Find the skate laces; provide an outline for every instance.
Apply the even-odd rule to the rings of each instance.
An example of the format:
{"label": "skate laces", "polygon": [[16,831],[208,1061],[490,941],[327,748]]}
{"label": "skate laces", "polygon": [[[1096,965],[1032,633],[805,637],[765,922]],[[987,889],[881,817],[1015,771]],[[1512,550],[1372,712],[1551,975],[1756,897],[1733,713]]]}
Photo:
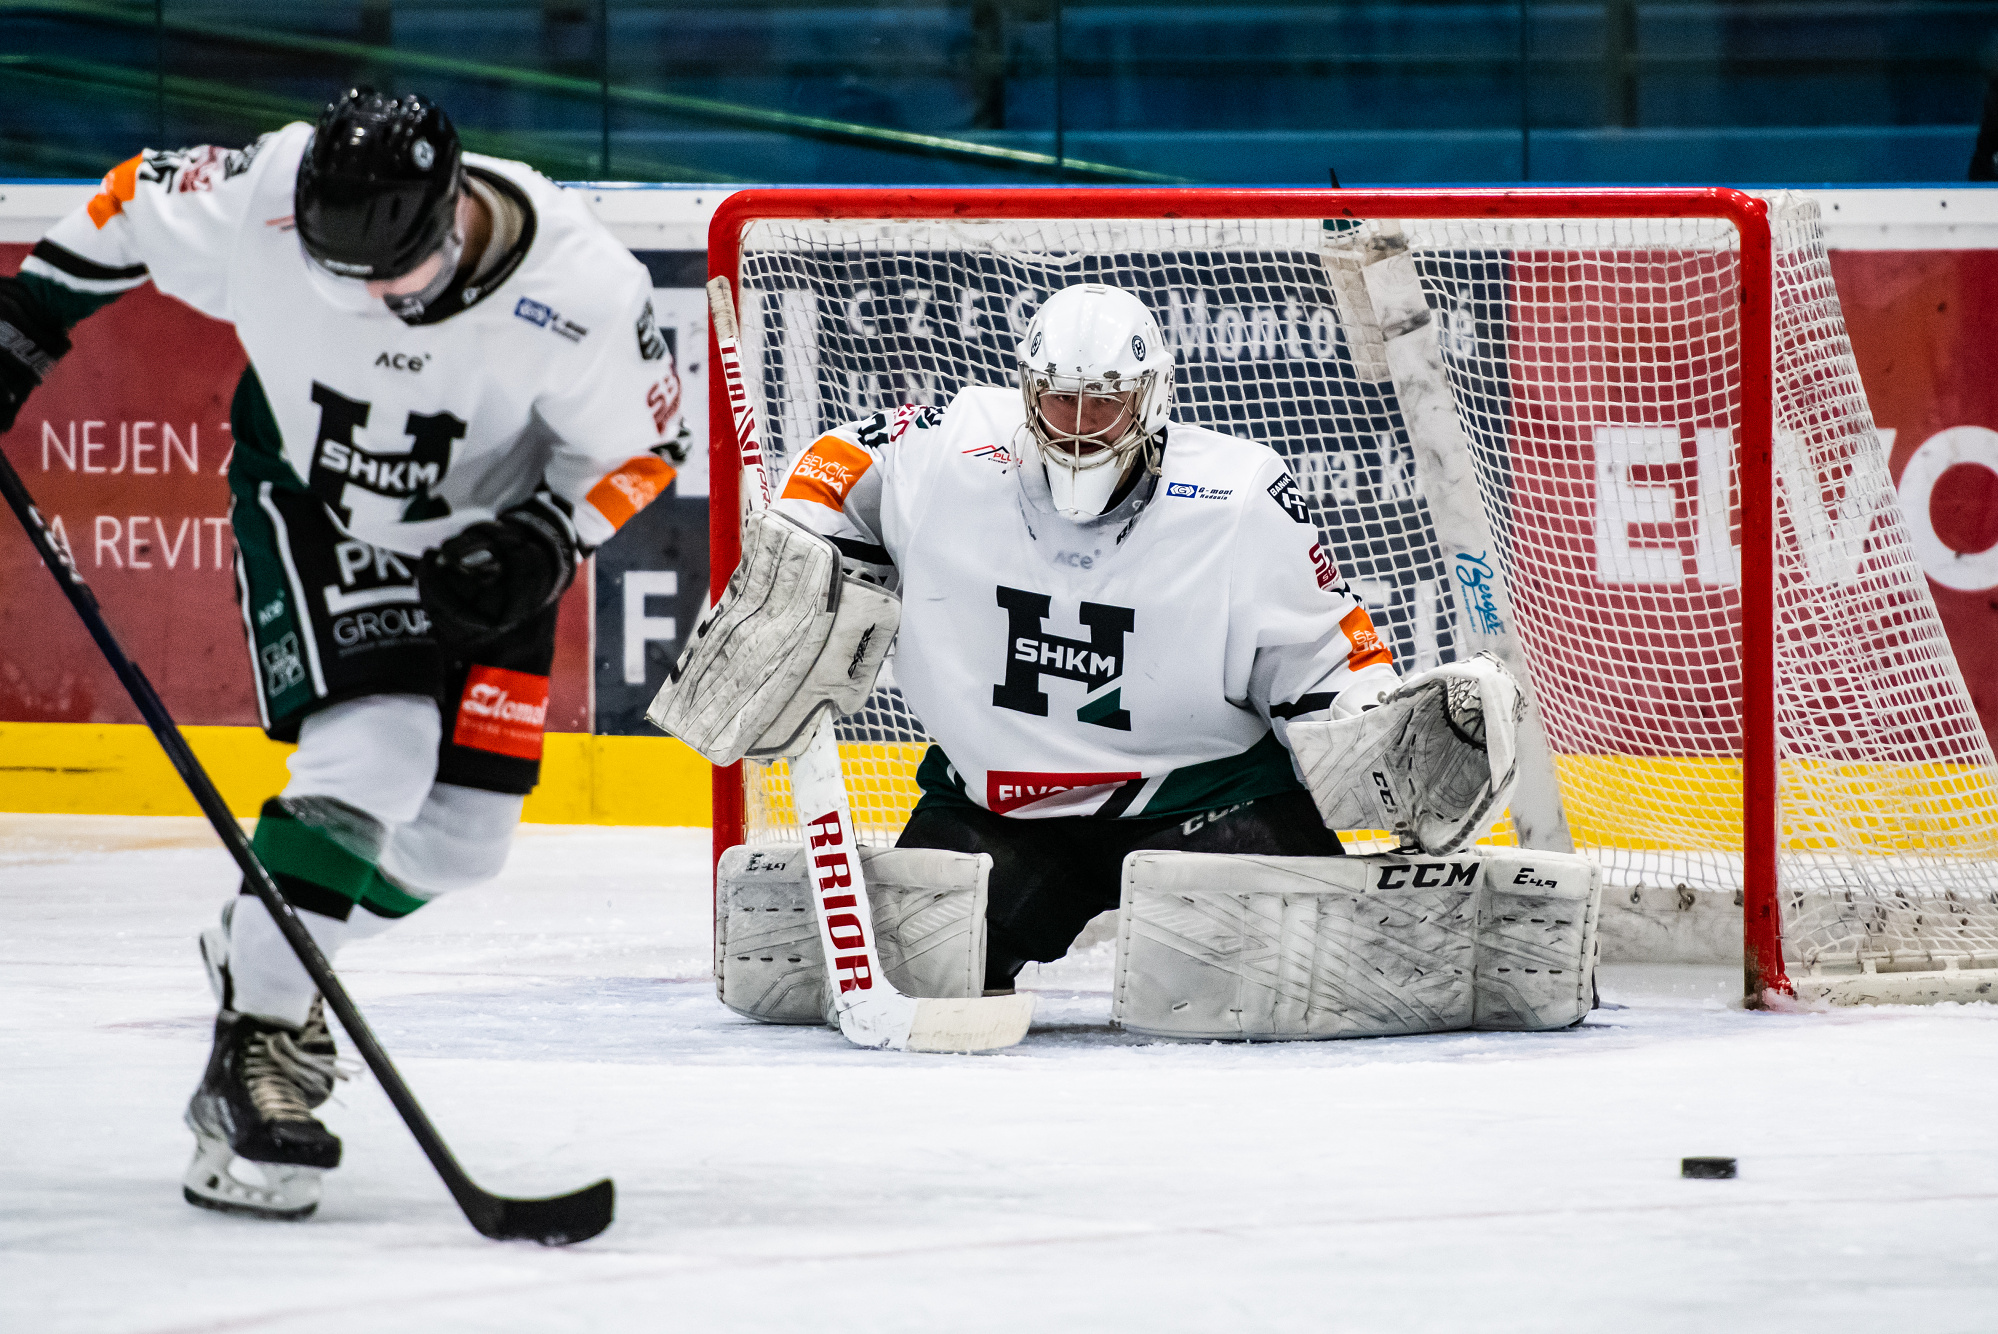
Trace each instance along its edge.
{"label": "skate laces", "polygon": [[242,1068],[244,1083],[252,1103],[265,1118],[273,1120],[312,1120],[311,1107],[329,1097],[336,1081],[350,1079],[350,1071],[333,1053],[330,1033],[321,1017],[315,1031],[311,1023],[297,1035],[281,1030],[256,1033],[245,1044]]}

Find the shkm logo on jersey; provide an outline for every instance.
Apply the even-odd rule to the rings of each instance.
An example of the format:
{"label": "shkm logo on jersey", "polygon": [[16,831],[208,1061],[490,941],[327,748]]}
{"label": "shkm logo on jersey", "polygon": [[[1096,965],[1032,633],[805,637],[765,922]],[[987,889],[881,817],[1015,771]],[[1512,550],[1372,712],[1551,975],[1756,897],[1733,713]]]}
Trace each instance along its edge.
{"label": "shkm logo on jersey", "polygon": [[368,426],[373,404],[349,398],[315,380],[310,396],[321,411],[307,486],[345,524],[353,518],[345,496],[350,485],[379,496],[404,501],[401,521],[410,522],[449,515],[449,505],[432,494],[449,470],[453,443],[466,435],[467,424],[450,413],[408,414],[403,428],[410,445],[405,453],[374,453],[355,443],[354,432]]}
{"label": "shkm logo on jersey", "polygon": [[1077,772],[989,771],[987,777],[987,807],[995,813],[1003,814],[1066,792],[1117,785],[1142,778],[1139,772]]}
{"label": "shkm logo on jersey", "polygon": [[1130,713],[1121,706],[1121,687],[1098,693],[1123,674],[1126,635],[1135,629],[1134,609],[1081,601],[1077,618],[1092,634],[1086,642],[1043,633],[1042,625],[1051,612],[1051,596],[1002,586],[996,589],[998,605],[1008,613],[1008,646],[1004,682],[993,687],[993,706],[1041,717],[1048,716],[1049,699],[1039,686],[1043,675],[1080,682],[1091,697],[1075,712],[1079,721],[1120,731],[1131,731]]}

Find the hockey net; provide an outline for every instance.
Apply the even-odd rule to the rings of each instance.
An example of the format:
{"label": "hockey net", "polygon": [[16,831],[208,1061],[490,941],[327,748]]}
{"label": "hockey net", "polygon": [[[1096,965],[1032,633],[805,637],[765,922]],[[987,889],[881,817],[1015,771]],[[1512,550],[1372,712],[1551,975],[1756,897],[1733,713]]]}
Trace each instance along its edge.
{"label": "hockey net", "polygon": [[[714,267],[737,280],[745,370],[773,479],[827,427],[906,404],[943,405],[965,385],[1017,385],[1016,343],[1039,299],[1077,281],[1103,281],[1134,291],[1151,306],[1177,356],[1175,417],[1270,445],[1314,505],[1322,542],[1365,603],[1404,674],[1457,657],[1496,614],[1475,565],[1443,560],[1392,380],[1341,308],[1330,253],[1396,234],[1413,257],[1510,604],[1573,844],[1605,867],[1608,894],[1664,885],[1747,900],[1752,986],[1783,985],[1781,970],[1754,961],[1757,912],[1780,924],[1782,958],[1794,978],[1954,973],[1998,965],[1998,800],[1992,755],[1912,549],[1844,330],[1814,203],[1778,199],[1746,265],[1742,218],[1663,216],[1687,208],[1664,191],[1603,218],[1572,194],[1556,216],[1444,217],[1447,200],[1397,196],[1324,195],[1315,210],[1347,216],[1185,217],[1228,208],[1175,191],[1156,207],[1179,216],[916,217],[923,195],[900,192],[894,221],[860,192],[814,194],[810,218],[735,215],[717,223]],[[891,844],[913,806],[926,733],[892,684],[892,661],[880,690],[838,729],[857,824],[866,839]],[[783,764],[742,766],[740,797],[717,786],[717,845],[797,840]],[[1765,282],[1771,359],[1746,356],[1752,284]],[[1744,579],[1771,624],[1774,653],[1744,648]],[[734,528],[736,499],[718,451],[715,525]],[[1755,438],[1774,439],[1767,483],[1743,471]],[[1755,556],[1756,503],[1767,507],[1772,560]],[[1770,788],[1778,800],[1755,803],[1757,742]],[[1095,191],[1037,197],[1087,211]],[[1380,835],[1344,830],[1352,847]],[[1488,838],[1513,841],[1506,820]]]}

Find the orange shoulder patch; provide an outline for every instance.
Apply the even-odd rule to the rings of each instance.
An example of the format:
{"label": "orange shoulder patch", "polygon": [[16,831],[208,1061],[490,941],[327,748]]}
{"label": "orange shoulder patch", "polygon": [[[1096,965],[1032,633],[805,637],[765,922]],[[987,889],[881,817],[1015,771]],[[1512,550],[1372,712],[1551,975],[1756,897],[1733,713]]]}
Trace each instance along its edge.
{"label": "orange shoulder patch", "polygon": [[1356,607],[1339,623],[1350,643],[1348,669],[1355,671],[1377,664],[1392,664],[1392,652],[1379,637],[1364,607]]}
{"label": "orange shoulder patch", "polygon": [[606,476],[591,489],[586,498],[615,528],[619,528],[666,489],[676,477],[676,471],[672,465],[655,456],[648,454],[634,457]]}
{"label": "orange shoulder patch", "polygon": [[780,498],[812,501],[837,511],[842,510],[845,500],[862,476],[873,465],[873,458],[865,451],[836,436],[827,435],[821,437],[801,458],[789,478]]}
{"label": "orange shoulder patch", "polygon": [[132,200],[136,190],[136,175],[142,159],[138,154],[115,167],[103,177],[100,192],[87,203],[87,213],[96,227],[101,230],[111,219],[122,211],[123,204]]}

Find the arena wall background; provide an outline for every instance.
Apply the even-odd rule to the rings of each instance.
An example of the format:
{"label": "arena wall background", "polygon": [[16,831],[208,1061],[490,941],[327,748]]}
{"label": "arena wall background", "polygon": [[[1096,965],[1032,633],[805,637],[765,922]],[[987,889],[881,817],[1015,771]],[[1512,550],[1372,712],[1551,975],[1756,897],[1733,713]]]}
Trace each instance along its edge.
{"label": "arena wall background", "polygon": [[[223,472],[229,448],[228,403],[244,359],[231,331],[144,287],[79,327],[75,346],[0,443],[51,521],[58,521],[114,627],[183,726],[235,811],[246,816],[284,782],[284,748],[258,731],[230,565]],[[1998,727],[1998,284],[1998,191],[1930,188],[1821,191],[1835,277],[1864,380],[1948,630],[1988,732]],[[542,784],[526,806],[530,822],[701,825],[709,823],[709,767],[682,744],[654,733],[641,716],[703,604],[707,573],[705,241],[707,220],[727,191],[715,188],[577,186],[652,274],[656,312],[680,365],[696,447],[674,487],[598,553],[563,603]],[[0,811],[189,815],[198,811],[11,518],[0,532]],[[0,185],[0,271],[12,272],[53,219],[87,199],[95,184]]]}

